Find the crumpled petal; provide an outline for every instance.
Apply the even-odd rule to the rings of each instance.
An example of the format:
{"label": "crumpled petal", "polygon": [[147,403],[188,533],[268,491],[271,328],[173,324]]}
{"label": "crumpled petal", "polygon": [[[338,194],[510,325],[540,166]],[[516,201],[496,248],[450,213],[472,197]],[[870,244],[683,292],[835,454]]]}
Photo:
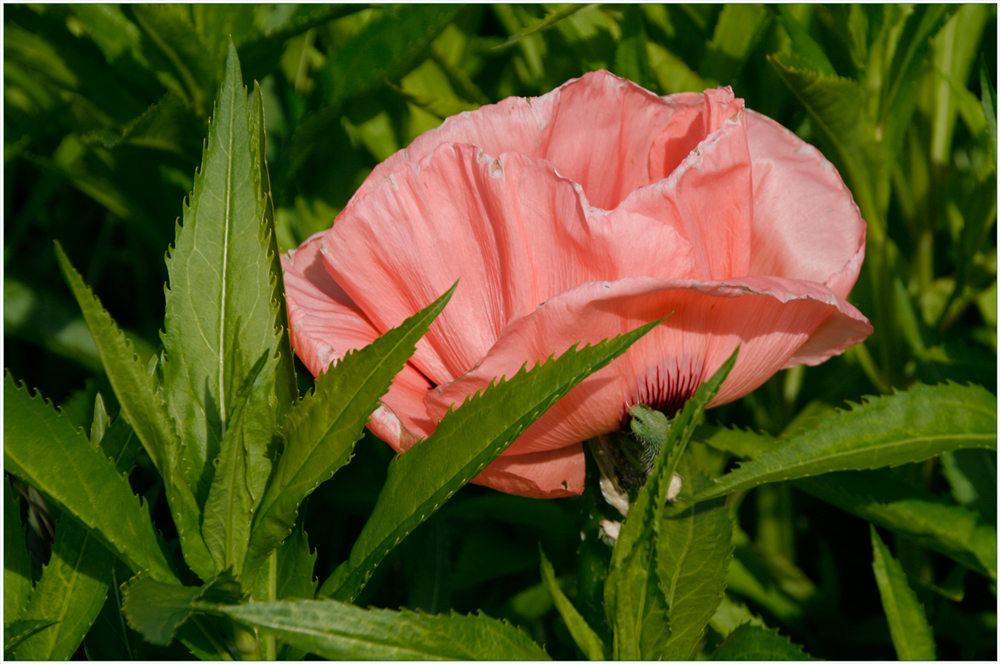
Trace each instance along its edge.
{"label": "crumpled petal", "polygon": [[[349,352],[367,346],[379,336],[378,331],[325,270],[320,251],[323,232],[313,235],[297,249],[281,256],[288,306],[291,343],[296,353],[313,375],[317,376]],[[382,401],[383,405],[372,415],[370,426],[375,433],[398,451],[404,451],[421,438],[427,437],[436,427],[436,422],[426,417],[423,401],[432,384],[411,365],[407,364],[397,376]]]}
{"label": "crumpled petal", "polygon": [[651,182],[645,158],[661,129],[678,109],[672,98],[661,98],[631,82],[599,70],[571,80],[547,94],[533,98],[510,97],[498,103],[448,118],[437,128],[419,136],[405,149],[398,152],[377,167],[351,200],[349,206],[367,196],[403,162],[420,162],[441,145],[448,143],[472,144],[493,156],[511,152],[547,160],[564,176],[581,185],[592,205],[611,210],[632,191]]}
{"label": "crumpled petal", "polygon": [[552,298],[530,315],[513,320],[480,364],[456,382],[434,388],[427,397],[428,414],[433,419],[501,376],[513,376],[525,361],[532,362],[560,355],[577,342],[592,344],[669,315],[668,319],[633,345],[628,353],[583,381],[532,425],[506,453],[512,455],[555,449],[618,429],[630,406],[636,403],[680,405],[741,345],[739,361],[710,406],[721,405],[751,392],[782,367],[797,363],[796,352],[822,327],[836,354],[872,332],[867,319],[824,286],[780,278],[757,277],[702,283],[686,280],[660,280],[638,276],[608,283],[587,283]]}
{"label": "crumpled petal", "polygon": [[411,362],[436,384],[448,383],[474,366],[486,353],[510,320],[531,311],[539,303],[582,282],[615,278],[631,269],[659,265],[682,277],[691,272],[691,246],[651,214],[623,209],[610,213],[591,207],[581,187],[556,173],[547,162],[511,152],[494,158],[469,145],[445,144],[419,164],[401,163],[380,186],[354,205],[320,241],[327,270],[377,330],[388,329],[431,302],[458,280],[457,292],[419,345]]}

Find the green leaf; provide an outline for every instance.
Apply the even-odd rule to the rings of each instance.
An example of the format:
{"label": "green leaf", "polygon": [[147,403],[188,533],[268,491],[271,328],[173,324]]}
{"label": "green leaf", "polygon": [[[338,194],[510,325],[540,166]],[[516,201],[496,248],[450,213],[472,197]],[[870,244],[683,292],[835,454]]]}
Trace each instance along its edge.
{"label": "green leaf", "polygon": [[605,646],[602,641],[565,595],[557,582],[553,568],[540,546],[539,551],[541,562],[541,572],[544,584],[551,595],[557,609],[564,620],[576,644],[590,661],[604,661]]}
{"label": "green leaf", "polygon": [[26,612],[21,615],[21,619],[41,622],[52,621],[54,625],[24,640],[14,651],[18,660],[67,660],[74,654],[103,606],[111,579],[111,569],[114,562],[114,555],[84,528],[65,514],[57,524],[50,558],[32,592]]}
{"label": "green leaf", "polygon": [[[664,653],[671,634],[668,614],[670,607],[667,595],[673,586],[672,580],[660,578],[657,559],[658,547],[656,541],[660,536],[668,488],[680,458],[704,409],[718,391],[734,365],[738,354],[738,348],[710,379],[701,384],[693,396],[673,420],[662,449],[644,485],[630,508],[613,551],[604,593],[605,611],[614,632],[614,659],[656,659]],[[706,624],[714,610],[705,618]]]}
{"label": "green leaf", "polygon": [[222,448],[211,489],[206,502],[202,530],[203,538],[219,569],[232,569],[238,577],[242,569],[250,535],[253,501],[248,486],[249,445],[247,439],[244,418],[250,398],[256,392],[260,392],[269,381],[273,381],[273,375],[265,375],[262,370],[268,359],[268,351],[265,350],[251,370],[242,388],[238,391],[222,443]]}
{"label": "green leaf", "polygon": [[842,470],[862,470],[922,461],[956,449],[974,447],[996,449],[997,413],[996,397],[981,387],[948,383],[934,386],[917,385],[907,391],[870,399],[852,409],[824,419],[814,428],[793,436],[778,449],[741,465],[738,469],[715,481],[714,486],[696,495],[694,500],[705,500],[770,482],[782,481]]}
{"label": "green leaf", "polygon": [[991,153],[992,158],[995,166],[997,155],[997,103],[996,90],[990,79],[986,64],[985,57],[981,55],[980,62],[980,82],[982,98],[982,107],[990,139]]}
{"label": "green leaf", "polygon": [[710,621],[711,628],[723,637],[727,637],[742,624],[750,624],[766,628],[764,621],[758,616],[754,614],[743,604],[724,596],[715,614]]}
{"label": "green leaf", "polygon": [[300,522],[277,551],[276,564],[277,570],[275,599],[281,599],[300,598],[307,599],[314,597],[318,583],[314,573],[317,555],[310,548],[307,535]]}
{"label": "green leaf", "polygon": [[186,562],[201,578],[209,578],[215,572],[212,559],[200,535],[200,513],[193,493],[184,480],[180,460],[180,445],[173,421],[168,414],[153,377],[139,361],[130,342],[122,333],[113,320],[70,263],[60,245],[56,242],[55,249],[63,275],[77,299],[95,341],[110,382],[121,405],[122,412],[132,426],[163,479],[167,498],[178,533]]}
{"label": "green leaf", "polygon": [[587,9],[596,5],[576,4],[566,4],[550,11],[545,16],[511,37],[505,42],[494,47],[494,49],[501,49],[514,44],[529,36],[546,30],[582,10]]}
{"label": "green leaf", "polygon": [[432,42],[462,9],[461,5],[414,5],[398,5],[391,11],[385,11],[381,17],[367,24],[357,36],[337,48],[334,54],[329,57],[321,78],[327,88],[331,104],[335,106],[380,84],[385,79],[396,81],[413,67]]}
{"label": "green leaf", "polygon": [[363,349],[349,353],[316,380],[315,389],[292,408],[282,425],[285,448],[254,520],[245,567],[249,571],[256,569],[290,532],[295,522],[299,505],[316,488],[350,460],[355,443],[361,438],[365,425],[394,378],[415,350],[415,345],[450,299],[456,285],[436,301]]}
{"label": "green leaf", "polygon": [[157,582],[143,575],[133,578],[124,588],[123,610],[130,626],[154,644],[164,646],[168,645],[196,607],[197,602],[203,601],[215,604],[220,602],[231,603],[239,602],[243,595],[240,587],[228,572],[224,572],[201,587],[181,586]]}
{"label": "green leaf", "polygon": [[32,585],[31,563],[27,545],[25,529],[21,521],[19,495],[12,489],[9,478],[4,480],[4,580],[3,584],[4,600],[4,624],[9,625],[18,617],[27,605],[29,595]]}
{"label": "green leaf", "polygon": [[901,661],[912,660],[936,660],[936,651],[932,632],[923,609],[919,603],[916,594],[908,584],[906,575],[898,561],[893,557],[878,535],[874,526],[870,526],[873,551],[873,567],[881,598],[889,623],[891,637],[898,656]]}
{"label": "green leaf", "polygon": [[[260,118],[250,116],[235,48],[230,47],[226,70],[202,162],[176,240],[167,260],[170,287],[166,294],[163,373],[165,398],[184,444],[182,455],[188,485],[192,488],[199,505],[205,504],[214,474],[213,460],[220,454],[229,419],[237,403],[237,393],[260,354],[270,350],[269,364],[277,361],[275,351],[279,349],[278,308],[274,300],[273,256],[267,255],[273,233],[266,219],[268,204],[262,189]],[[269,388],[254,391],[246,410],[252,424],[245,432],[252,464],[269,447],[275,422],[275,408],[269,403],[273,397],[279,407],[283,406]],[[272,375],[273,369],[265,366],[264,375]]]}
{"label": "green leaf", "polygon": [[670,620],[670,636],[662,653],[663,659],[691,659],[709,621],[717,611],[725,592],[727,571],[732,557],[732,542],[733,523],[724,500],[718,500],[711,503],[698,503],[679,515],[669,516],[660,521],[656,542],[657,579],[668,604]]}
{"label": "green leaf", "polygon": [[658,321],[631,332],[579,350],[572,348],[557,359],[552,358],[528,371],[526,366],[509,380],[501,380],[483,392],[468,399],[457,409],[447,413],[431,437],[393,459],[389,466],[387,477],[372,514],[354,545],[349,558],[323,584],[319,594],[345,600],[354,599],[388,552],[509,446],[518,436],[560,398],[591,373],[607,365],[655,325]]}
{"label": "green leaf", "polygon": [[40,397],[31,398],[26,389],[18,388],[8,372],[4,387],[4,468],[38,489],[87,527],[136,572],[145,571],[153,578],[169,583],[178,582],[162,549],[145,504],[135,496],[124,476],[118,474],[114,466],[99,449],[91,445],[84,434],[59,415]]}
{"label": "green leaf", "polygon": [[698,72],[705,78],[714,80],[724,85],[734,83],[768,23],[770,18],[768,11],[761,4],[729,4],[724,6],[719,13],[711,41],[707,44],[707,51]]}
{"label": "green leaf", "polygon": [[141,444],[134,430],[125,417],[118,416],[100,439],[100,447],[105,454],[115,465],[116,470],[120,473],[129,474],[135,463]]}
{"label": "green leaf", "polygon": [[331,600],[301,600],[281,602],[261,602],[232,606],[198,607],[224,615],[271,634],[299,649],[330,659],[367,660],[418,660],[436,659],[487,660],[544,660],[549,658],[543,649],[517,628],[482,614],[466,616],[456,614],[435,616],[411,612],[361,608]]}
{"label": "green leaf", "polygon": [[782,4],[777,7],[778,18],[788,34],[795,54],[810,64],[812,69],[822,75],[835,76],[836,72],[820,45],[816,43],[805,28],[796,19],[789,5]]}
{"label": "green leaf", "polygon": [[846,472],[798,480],[794,486],[872,523],[913,540],[921,545],[948,556],[965,566],[987,576],[994,581],[997,577],[997,532],[995,526],[985,523],[979,514],[951,503],[897,477],[891,471],[884,469],[873,471]]}
{"label": "green leaf", "polygon": [[801,647],[791,642],[776,631],[759,626],[744,624],[736,628],[723,642],[710,658],[715,661],[809,661],[815,659],[804,652]]}
{"label": "green leaf", "polygon": [[5,658],[9,660],[13,658],[13,651],[22,643],[27,639],[56,624],[55,622],[47,620],[16,620],[4,627],[4,651]]}

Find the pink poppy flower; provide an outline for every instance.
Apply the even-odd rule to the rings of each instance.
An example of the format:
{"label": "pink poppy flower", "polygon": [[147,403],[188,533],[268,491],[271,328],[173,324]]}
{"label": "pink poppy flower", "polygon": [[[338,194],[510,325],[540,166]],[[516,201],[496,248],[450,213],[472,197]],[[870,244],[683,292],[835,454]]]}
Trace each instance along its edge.
{"label": "pink poppy flower", "polygon": [[370,419],[369,428],[400,453],[432,433],[444,412],[501,375],[511,376],[524,364],[560,354],[576,343],[594,343],[673,313],[611,365],[589,377],[546,413],[473,482],[524,496],[553,497],[580,494],[584,483],[583,440],[618,429],[635,402],[672,412],[742,343],[737,364],[711,405],[720,405],[746,395],[783,367],[818,364],[866,338],[873,331],[867,319],[846,300],[864,258],[865,222],[838,173],[818,151],[775,122],[744,107],[728,88],[660,97],[605,71],[574,79],[540,98],[514,98],[451,118],[378,166],[337,218],[333,226],[283,256],[293,348],[314,375],[430,303],[460,278],[458,289]]}

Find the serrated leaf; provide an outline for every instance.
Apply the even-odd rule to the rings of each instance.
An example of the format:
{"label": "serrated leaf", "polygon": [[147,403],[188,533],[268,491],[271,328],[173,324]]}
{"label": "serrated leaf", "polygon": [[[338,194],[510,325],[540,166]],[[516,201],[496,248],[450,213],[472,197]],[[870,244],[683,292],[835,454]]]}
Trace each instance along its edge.
{"label": "serrated leaf", "polygon": [[13,657],[13,651],[23,642],[27,639],[56,624],[54,621],[46,620],[16,620],[4,627],[4,652],[5,658],[9,659]]}
{"label": "serrated leaf", "polygon": [[387,553],[508,447],[517,437],[553,404],[587,376],[608,364],[660,321],[656,321],[628,333],[579,350],[572,348],[558,358],[552,358],[528,371],[526,366],[510,379],[496,383],[482,393],[470,397],[458,409],[447,412],[432,436],[391,461],[386,480],[372,514],[355,543],[350,556],[323,584],[319,594],[353,601]]}
{"label": "serrated leaf", "polygon": [[682,454],[694,432],[697,421],[734,366],[739,351],[738,347],[712,377],[703,383],[674,419],[656,463],[631,507],[613,551],[604,593],[605,611],[614,632],[614,659],[646,659],[659,657],[664,651],[671,633],[668,600],[662,587],[669,589],[670,583],[661,584],[658,578],[657,548],[655,542],[661,527],[669,484]]}
{"label": "serrated leaf", "polygon": [[996,397],[981,387],[949,383],[933,386],[917,385],[907,391],[870,399],[850,410],[822,419],[816,427],[791,437],[777,450],[757,457],[717,480],[713,486],[695,495],[695,500],[705,500],[770,482],[782,481],[837,471],[870,469],[922,461],[955,449],[977,447],[996,449],[997,417]]}
{"label": "serrated leaf", "polygon": [[668,604],[670,620],[670,636],[658,658],[667,659],[691,659],[709,621],[717,611],[725,592],[727,571],[732,557],[732,542],[733,523],[724,500],[718,500],[711,503],[698,503],[679,515],[665,517],[660,522],[656,542],[656,571],[659,584]]}
{"label": "serrated leaf", "polygon": [[916,594],[908,584],[906,575],[898,561],[894,559],[878,535],[874,526],[870,526],[873,551],[873,567],[882,602],[889,624],[891,637],[898,656],[901,661],[912,660],[936,660],[936,651],[932,633],[922,606],[919,603]]}
{"label": "serrated leaf", "polygon": [[55,623],[50,627],[24,640],[14,651],[18,660],[67,660],[74,654],[103,606],[111,579],[111,570],[115,556],[82,526],[65,514],[57,524],[50,559],[30,596],[27,611],[21,615],[21,619]]}
{"label": "serrated leaf", "polygon": [[281,602],[258,602],[234,606],[199,607],[229,617],[271,634],[299,649],[330,659],[367,660],[428,660],[432,659],[493,660],[549,660],[544,650],[516,627],[483,615],[429,615],[407,611],[364,609],[332,600],[300,600]]}
{"label": "serrated leaf", "polygon": [[200,535],[200,513],[193,493],[184,480],[179,457],[180,445],[173,422],[168,414],[153,378],[137,358],[132,345],[70,263],[60,245],[56,243],[56,253],[63,275],[77,300],[93,336],[109,379],[121,404],[122,412],[132,426],[163,479],[167,498],[178,533],[186,562],[201,578],[209,578],[214,572],[214,563]]}
{"label": "serrated leaf", "polygon": [[29,594],[32,587],[31,562],[27,546],[26,533],[21,520],[19,497],[10,484],[10,479],[4,479],[4,580],[3,584],[4,600],[4,624],[9,625],[20,615],[27,605]]}
{"label": "serrated leaf", "polygon": [[461,5],[414,5],[398,5],[365,26],[359,34],[338,48],[327,61],[326,68],[320,72],[332,104],[336,105],[365,92],[386,79],[394,81],[408,72],[418,61],[419,57],[461,9]]}
{"label": "serrated leaf", "polygon": [[250,535],[253,501],[249,488],[248,468],[250,452],[244,419],[248,403],[254,393],[264,390],[269,381],[273,382],[274,374],[265,374],[262,370],[269,357],[266,349],[253,367],[237,394],[222,443],[222,450],[219,456],[214,478],[205,506],[202,529],[202,535],[219,569],[232,569],[238,578],[242,569]]}
{"label": "serrated leaf", "polygon": [[767,627],[762,618],[753,613],[743,603],[735,601],[724,595],[718,609],[709,622],[711,628],[723,637],[727,637],[742,624],[750,624],[762,627]]}
{"label": "serrated leaf", "polygon": [[316,552],[310,549],[307,535],[300,523],[277,551],[277,557],[276,561],[277,573],[275,599],[283,599],[296,598],[308,599],[314,597],[318,583],[314,573],[317,556]]}
{"label": "serrated leaf", "polygon": [[153,527],[147,507],[132,491],[127,481],[101,451],[90,444],[85,435],[52,409],[41,397],[31,397],[25,389],[18,388],[8,372],[4,386],[4,468],[39,490],[87,527],[136,572],[145,571],[153,578],[169,583],[178,583]]}
{"label": "serrated leaf", "polygon": [[314,391],[307,395],[290,410],[282,425],[285,448],[254,520],[245,568],[252,573],[292,530],[301,501],[350,460],[355,443],[361,438],[365,424],[398,373],[415,350],[415,345],[450,299],[454,286],[433,303],[363,349],[349,353],[315,381]]}
{"label": "serrated leaf", "polygon": [[224,572],[201,587],[182,586],[160,583],[142,575],[133,578],[124,588],[123,610],[130,626],[154,644],[164,646],[169,644],[195,608],[197,601],[206,601],[215,605],[221,602],[238,602],[242,597],[241,589],[228,572]]}
{"label": "serrated leaf", "polygon": [[802,647],[794,644],[774,630],[759,626],[744,624],[736,628],[723,642],[710,658],[714,661],[809,661],[815,659],[803,651]]}
{"label": "serrated leaf", "polygon": [[979,514],[948,502],[919,487],[914,486],[896,477],[888,470],[838,473],[795,481],[794,486],[872,523],[914,540],[921,545],[945,555],[993,580],[997,579],[997,532],[995,527],[984,522]]}
{"label": "serrated leaf", "polygon": [[[259,118],[251,118],[235,48],[231,46],[203,161],[167,263],[171,286],[166,294],[163,373],[165,399],[184,443],[183,456],[187,481],[201,506],[207,498],[214,472],[212,461],[219,455],[238,389],[261,354],[269,350],[273,356],[279,345],[277,307],[273,301],[272,258],[268,253],[271,229],[266,221],[267,199],[262,193]],[[259,456],[269,447],[274,424],[273,387],[253,393],[246,416],[256,423],[244,433],[253,456]]]}
{"label": "serrated leaf", "polygon": [[578,647],[590,661],[604,661],[605,646],[603,642],[573,605],[560,588],[555,576],[554,570],[540,546],[539,551],[541,562],[541,572],[544,584]]}
{"label": "serrated leaf", "polygon": [[812,65],[812,69],[823,75],[835,76],[836,72],[820,45],[816,43],[806,30],[795,17],[789,5],[782,4],[777,7],[778,17],[789,36],[794,52],[805,61]]}
{"label": "serrated leaf", "polygon": [[120,473],[128,474],[134,466],[141,444],[135,432],[125,417],[118,416],[100,440],[100,447],[105,454],[115,465],[116,470]]}

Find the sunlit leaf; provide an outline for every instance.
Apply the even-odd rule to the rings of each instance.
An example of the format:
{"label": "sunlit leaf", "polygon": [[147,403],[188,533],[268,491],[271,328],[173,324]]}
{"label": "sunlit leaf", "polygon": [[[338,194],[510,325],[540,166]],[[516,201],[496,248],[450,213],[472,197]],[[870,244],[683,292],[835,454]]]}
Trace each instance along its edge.
{"label": "sunlit leaf", "polygon": [[399,612],[381,609],[364,609],[332,600],[301,600],[282,602],[258,602],[242,605],[210,607],[214,611],[272,634],[299,649],[330,659],[369,660],[459,659],[466,660],[544,660],[549,658],[543,649],[517,628],[482,614],[465,616],[457,614],[434,616],[406,611]]}
{"label": "sunlit leaf", "polygon": [[950,383],[932,386],[917,385],[906,391],[887,396],[872,398],[848,411],[822,419],[816,427],[793,436],[777,449],[747,462],[715,482],[714,486],[696,495],[695,500],[703,500],[766,483],[806,477],[834,471],[870,469],[917,462],[960,448],[979,447],[996,449],[996,397],[980,387]]}
{"label": "sunlit leaf", "polygon": [[900,564],[891,554],[876,532],[875,527],[870,526],[873,551],[873,567],[883,606],[888,619],[892,640],[900,660],[936,660],[936,650],[932,632],[923,608],[919,603],[916,594],[908,584],[905,572]]}
{"label": "sunlit leaf", "polygon": [[317,379],[314,391],[303,398],[288,414],[282,426],[285,448],[255,518],[245,568],[251,571],[291,532],[301,501],[350,460],[355,443],[360,439],[365,425],[394,378],[415,350],[415,344],[427,331],[431,323],[448,302],[454,290],[454,286],[436,301],[363,349],[350,353]]}
{"label": "sunlit leaf", "polygon": [[51,556],[31,594],[27,609],[19,619],[55,623],[51,627],[25,639],[14,651],[18,660],[66,660],[72,657],[103,606],[111,580],[111,569],[115,559],[113,554],[95,537],[68,516],[63,516],[57,524]]}
{"label": "sunlit leaf", "polygon": [[154,578],[169,583],[177,583],[149,516],[147,507],[132,491],[127,481],[101,451],[90,443],[82,432],[74,428],[64,416],[60,416],[39,396],[31,397],[26,389],[19,388],[8,372],[4,386],[4,468],[37,488],[84,525],[136,572],[144,571]]}
{"label": "sunlit leaf", "polygon": [[457,410],[452,410],[444,417],[431,437],[393,459],[389,466],[388,475],[372,514],[354,545],[349,558],[323,584],[319,594],[345,600],[355,598],[388,552],[509,446],[517,437],[552,405],[587,376],[608,364],[657,323],[651,323],[626,334],[580,349],[571,349],[558,358],[551,358],[529,370],[525,367],[515,375],[466,400]]}
{"label": "sunlit leaf", "polygon": [[134,429],[164,481],[167,497],[187,564],[204,579],[215,573],[211,557],[201,537],[199,528],[200,514],[194,495],[184,480],[179,458],[180,444],[173,421],[168,414],[153,377],[140,363],[131,344],[70,263],[60,245],[56,244],[57,257],[64,276],[79,304],[96,343],[110,381],[121,404],[122,411]]}

